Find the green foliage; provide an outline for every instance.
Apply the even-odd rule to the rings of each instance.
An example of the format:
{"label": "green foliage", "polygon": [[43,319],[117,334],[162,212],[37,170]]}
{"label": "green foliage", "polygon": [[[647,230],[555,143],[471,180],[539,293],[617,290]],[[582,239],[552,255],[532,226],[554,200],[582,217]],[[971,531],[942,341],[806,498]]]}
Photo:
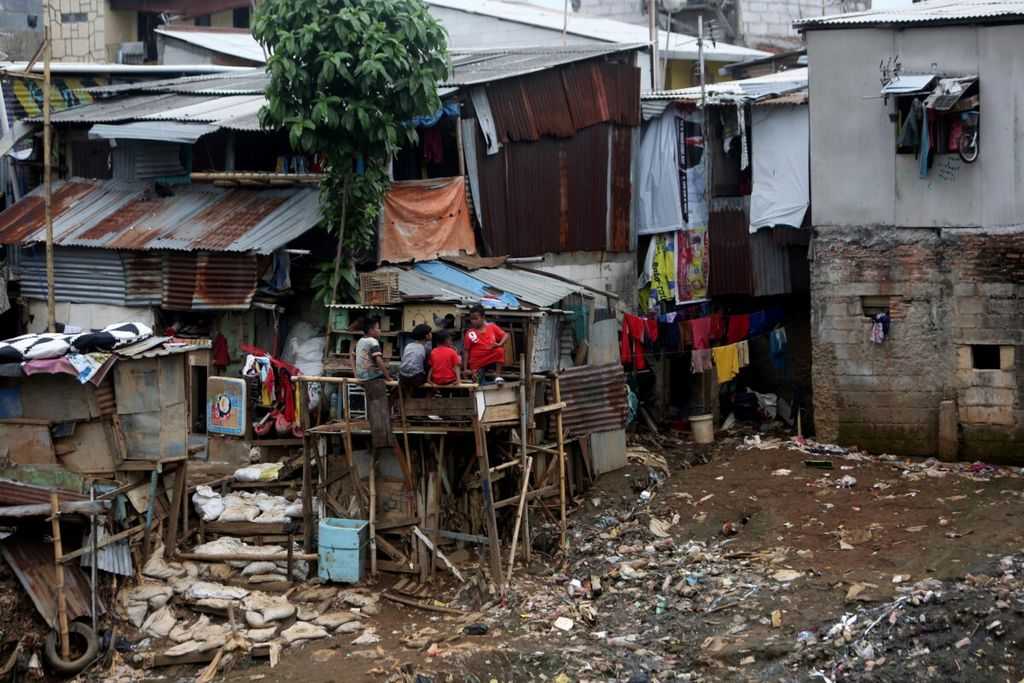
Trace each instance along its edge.
{"label": "green foliage", "polygon": [[[344,236],[346,282],[352,287],[351,257],[372,248],[375,225],[388,184],[387,165],[403,144],[416,142],[416,128],[405,124],[415,117],[434,113],[441,106],[435,85],[448,75],[445,31],[429,13],[422,0],[260,0],[253,25],[253,36],[271,52],[266,65],[271,77],[266,94],[268,103],[259,113],[263,127],[287,130],[291,146],[298,152],[324,154],[327,178],[321,185],[321,201],[327,230]],[[334,269],[329,269],[320,281],[318,286],[331,288]],[[360,176],[353,171],[357,159],[366,167]]]}

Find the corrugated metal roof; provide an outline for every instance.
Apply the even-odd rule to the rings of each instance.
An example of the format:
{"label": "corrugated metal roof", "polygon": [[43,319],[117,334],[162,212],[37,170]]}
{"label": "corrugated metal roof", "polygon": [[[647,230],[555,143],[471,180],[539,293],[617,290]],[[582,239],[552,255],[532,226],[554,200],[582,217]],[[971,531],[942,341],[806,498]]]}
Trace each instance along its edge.
{"label": "corrugated metal roof", "polygon": [[266,59],[266,54],[263,49],[249,32],[236,32],[213,29],[213,30],[191,27],[182,29],[171,26],[163,26],[155,29],[156,34],[185,42],[207,50],[258,63],[263,63]]}
{"label": "corrugated metal roof", "polygon": [[926,0],[903,8],[879,9],[827,16],[807,18],[793,23],[800,30],[810,30],[821,28],[861,28],[875,26],[895,25],[900,26],[975,23],[996,21],[1014,23],[1024,21],[1024,0]]}
{"label": "corrugated metal roof", "polygon": [[[103,304],[117,306],[129,306],[124,265],[119,255],[113,251],[89,249],[54,249],[54,278],[55,300],[62,302]],[[45,251],[41,247],[27,250],[22,253],[19,266],[20,290],[25,299],[46,300],[48,292],[46,274]],[[154,303],[159,305],[159,295]]]}
{"label": "corrugated metal roof", "polygon": [[[231,130],[259,131],[258,112],[265,102],[264,95],[239,95],[231,96],[193,95],[173,93],[155,93],[129,96],[98,101],[56,113],[51,117],[54,124],[112,123],[138,121],[177,121],[189,123],[204,123]],[[37,117],[29,120],[39,124],[42,120]]]}
{"label": "corrugated metal roof", "polygon": [[510,268],[484,268],[472,271],[472,276],[492,286],[513,294],[523,300],[540,307],[551,307],[572,294],[582,294],[589,295],[583,287],[552,278]]}
{"label": "corrugated metal roof", "polygon": [[172,122],[150,122],[143,121],[118,124],[96,124],[91,127],[88,133],[89,139],[122,140],[126,139],[154,141],[184,144],[194,144],[200,137],[216,131],[218,127],[207,124]]}
{"label": "corrugated metal roof", "polygon": [[212,345],[207,341],[198,341],[194,343],[189,342],[175,341],[173,337],[159,336],[153,336],[136,343],[116,349],[115,355],[130,358],[151,358],[175,355],[199,350],[210,349]]}
{"label": "corrugated metal roof", "polygon": [[[173,196],[159,197],[144,183],[129,183],[111,180],[73,180],[55,182],[53,208],[54,244],[133,250],[153,250],[157,249],[271,253],[313,228],[320,220],[318,188],[301,186],[260,190],[225,188],[208,185],[175,185]],[[0,244],[31,244],[45,241],[43,187],[39,188],[0,214]]]}
{"label": "corrugated metal roof", "polygon": [[132,92],[165,93],[224,96],[247,95],[260,95],[264,93],[270,78],[264,68],[243,67],[231,72],[222,74],[210,74],[113,85],[90,88],[90,92],[98,96],[107,96]]}
{"label": "corrugated metal roof", "polygon": [[[566,19],[561,11],[555,11],[521,2],[504,2],[497,0],[425,0],[430,6],[490,17],[504,21],[545,28],[561,34],[564,20],[567,34],[612,43],[649,44],[650,36],[648,27],[607,18],[586,16],[571,12]],[[658,41],[662,54],[670,58],[694,60],[698,57],[697,40],[695,36],[658,30]],[[706,42],[704,48],[705,59],[712,61],[736,61],[749,58],[768,56],[767,52],[721,42]]]}
{"label": "corrugated metal roof", "polygon": [[932,89],[930,87],[937,78],[936,74],[900,74],[884,85],[881,90],[881,94],[910,94]]}
{"label": "corrugated metal roof", "polygon": [[[252,67],[227,66],[208,64],[159,65],[155,64],[139,65],[110,63],[68,62],[51,62],[51,73],[55,75],[102,74],[126,75],[137,77],[171,74],[200,74],[223,73],[248,70]],[[28,65],[27,61],[15,62],[0,61],[0,71],[24,72]],[[42,74],[44,70],[43,61],[36,61],[33,67],[33,73]]]}
{"label": "corrugated metal roof", "polygon": [[609,44],[580,46],[467,50],[452,50],[449,54],[452,65],[451,75],[441,85],[463,87],[522,76],[581,61],[634,50],[644,47],[644,44]]}
{"label": "corrugated metal roof", "polygon": [[[55,489],[49,487],[39,486],[0,478],[0,505],[8,506],[34,504],[51,503],[51,494]],[[56,489],[63,501],[76,501],[87,500],[88,496],[81,493],[62,489]]]}
{"label": "corrugated metal roof", "polygon": [[[708,101],[712,103],[728,101],[753,101],[807,89],[809,72],[808,67],[802,67],[751,78],[707,84],[704,89]],[[684,89],[643,93],[641,97],[643,101],[661,100],[697,102],[701,100],[701,90],[699,86]]]}

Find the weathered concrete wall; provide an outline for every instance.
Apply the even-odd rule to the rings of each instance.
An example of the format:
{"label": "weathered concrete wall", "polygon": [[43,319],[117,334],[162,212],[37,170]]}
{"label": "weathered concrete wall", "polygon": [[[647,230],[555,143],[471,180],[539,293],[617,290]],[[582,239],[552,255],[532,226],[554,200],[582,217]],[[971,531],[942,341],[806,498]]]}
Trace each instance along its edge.
{"label": "weathered concrete wall", "polygon": [[[635,310],[637,303],[637,283],[635,255],[629,252],[620,253],[604,252],[573,252],[560,254],[548,253],[543,257],[543,261],[524,263],[525,267],[540,271],[548,272],[592,288],[611,292],[620,296],[619,302],[623,310]],[[605,301],[599,301],[596,305],[601,306],[605,305]]]}
{"label": "weathered concrete wall", "polygon": [[[957,26],[896,31],[885,29],[823,30],[807,32],[809,60],[813,65],[810,78],[812,204],[815,222],[820,225],[927,227],[986,227],[1022,224],[1024,215],[1024,194],[1016,190],[1024,173],[1024,130],[1019,123],[1024,116],[1023,82],[1017,74],[1024,73],[1024,25],[1006,26]],[[942,75],[975,75],[979,76],[981,122],[980,151],[978,162],[964,165],[956,154],[938,156],[926,178],[919,177],[918,163],[913,154],[895,154],[894,102],[884,103],[880,96],[880,61],[899,56],[905,73],[934,73]]]}
{"label": "weathered concrete wall", "polygon": [[[939,403],[955,399],[960,429],[960,456],[966,459],[1021,460],[1019,446],[1024,440],[1024,413],[1019,382],[1021,359],[1017,348],[1024,340],[1024,230],[906,229],[832,227],[817,227],[812,266],[812,315],[815,425],[820,438],[883,452],[929,455],[937,453]],[[887,297],[892,320],[889,338],[880,346],[869,341],[871,321],[863,312],[864,296]],[[981,344],[998,346],[999,361],[997,369],[975,369],[971,346]]]}
{"label": "weathered concrete wall", "polygon": [[738,3],[739,13],[739,31],[745,46],[761,49],[783,48],[792,49],[800,47],[803,42],[793,26],[793,22],[803,19],[823,15],[864,10],[870,7],[870,0],[846,0],[824,3],[819,0],[742,0]]}

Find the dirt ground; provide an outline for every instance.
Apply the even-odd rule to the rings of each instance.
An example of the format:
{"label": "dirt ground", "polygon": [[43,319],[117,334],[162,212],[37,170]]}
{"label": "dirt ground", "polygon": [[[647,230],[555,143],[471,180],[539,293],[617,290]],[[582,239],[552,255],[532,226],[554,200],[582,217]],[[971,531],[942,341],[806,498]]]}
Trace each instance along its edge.
{"label": "dirt ground", "polygon": [[[669,471],[638,463],[600,478],[570,516],[570,549],[566,556],[537,556],[529,567],[519,570],[508,601],[460,618],[386,603],[374,620],[380,643],[360,647],[340,637],[286,650],[274,670],[260,662],[240,662],[225,678],[232,681],[301,680],[305,682],[426,681],[621,681],[718,680],[1022,681],[1024,674],[1024,524],[1020,521],[1024,492],[1022,470],[799,451],[778,440],[749,447],[732,438],[702,456],[711,462],[692,466],[700,454],[678,441],[663,451]],[[469,624],[487,627],[485,635],[465,635]],[[831,470],[808,466],[806,460],[826,461]],[[436,596],[444,601],[449,584],[437,588]]]}

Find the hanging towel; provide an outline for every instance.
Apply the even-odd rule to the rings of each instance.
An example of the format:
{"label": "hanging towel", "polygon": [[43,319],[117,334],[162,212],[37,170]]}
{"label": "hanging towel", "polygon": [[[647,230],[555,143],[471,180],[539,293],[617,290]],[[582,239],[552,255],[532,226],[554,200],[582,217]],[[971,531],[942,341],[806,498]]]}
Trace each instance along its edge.
{"label": "hanging towel", "polygon": [[737,345],[731,343],[730,345],[717,347],[711,349],[714,361],[718,383],[723,384],[735,378],[739,370]]}
{"label": "hanging towel", "polygon": [[689,320],[693,341],[693,348],[698,349],[706,349],[710,347],[710,333],[711,319],[707,317]]}
{"label": "hanging towel", "polygon": [[645,319],[646,333],[646,340],[652,343],[658,342],[659,334],[659,327],[657,318],[649,317]]}
{"label": "hanging towel", "polygon": [[696,349],[691,352],[691,373],[698,374],[708,371],[712,369],[711,349]]}
{"label": "hanging towel", "polygon": [[755,336],[767,332],[769,328],[767,313],[764,311],[758,311],[750,315],[749,330],[749,336]]}
{"label": "hanging towel", "polygon": [[786,332],[784,328],[778,328],[772,331],[769,339],[771,362],[776,369],[784,369],[786,358],[785,354],[787,342]]}
{"label": "hanging towel", "polygon": [[709,316],[710,320],[709,339],[712,341],[721,340],[725,334],[724,316],[721,312],[717,312]]}
{"label": "hanging towel", "polygon": [[737,343],[738,366],[741,368],[749,366],[750,362],[749,347],[749,343],[746,339]]}
{"label": "hanging towel", "polygon": [[750,316],[746,314],[741,314],[737,315],[730,315],[728,321],[728,326],[726,336],[726,342],[730,344],[734,344],[748,337],[749,333]]}

